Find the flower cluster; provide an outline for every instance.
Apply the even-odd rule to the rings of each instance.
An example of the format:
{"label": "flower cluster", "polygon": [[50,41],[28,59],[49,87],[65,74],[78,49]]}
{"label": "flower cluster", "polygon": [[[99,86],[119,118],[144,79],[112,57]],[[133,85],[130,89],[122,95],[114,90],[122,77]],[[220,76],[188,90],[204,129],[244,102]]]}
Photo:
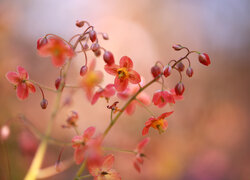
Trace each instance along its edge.
{"label": "flower cluster", "polygon": [[[168,124],[167,118],[174,112],[162,112],[161,115],[155,116],[150,109],[151,101],[154,106],[161,108],[175,104],[177,100],[182,100],[185,88],[182,78],[185,68],[187,77],[192,77],[194,73],[189,56],[190,54],[194,53],[198,54],[198,59],[200,63],[206,66],[210,65],[210,57],[205,53],[201,53],[197,51],[190,51],[187,47],[177,44],[173,46],[174,50],[179,51],[183,49],[187,51],[186,55],[176,60],[172,60],[167,64],[157,61],[151,68],[152,80],[146,81],[138,72],[131,58],[127,56],[120,57],[119,65],[117,65],[113,54],[100,45],[99,40],[101,34],[104,41],[110,39],[106,33],[97,33],[94,28],[86,21],[77,21],[76,26],[84,31],[75,35],[68,41],[54,34],[48,34],[37,40],[37,50],[39,55],[43,57],[51,57],[52,63],[55,67],[60,69],[59,77],[55,81],[55,88],[50,88],[30,79],[28,74],[24,68],[20,66],[17,67],[17,72],[7,72],[6,77],[10,83],[14,84],[19,100],[27,99],[29,92],[36,93],[35,85],[40,89],[42,96],[41,106],[44,110],[48,105],[48,101],[45,97],[44,90],[55,92],[57,97],[56,105],[51,114],[51,121],[48,125],[46,137],[49,137],[52,124],[60,108],[63,108],[66,103],[60,106],[60,98],[65,88],[81,88],[85,93],[88,101],[93,105],[97,103],[100,98],[106,99],[112,105],[107,105],[107,109],[111,111],[110,122],[104,132],[98,135],[94,135],[96,131],[95,127],[89,127],[80,136],[77,123],[80,119],[76,111],[72,111],[62,127],[73,128],[77,134],[72,139],[71,144],[74,150],[74,159],[76,164],[82,164],[75,179],[78,179],[82,173],[85,162],[91,175],[97,180],[120,180],[121,177],[117,171],[113,169],[114,159],[114,155],[104,152],[109,149],[103,145],[103,141],[110,130],[124,112],[131,116],[135,112],[137,104],[146,110],[150,113],[148,121],[142,122],[140,131],[144,137],[149,134],[149,129],[152,128],[156,130],[161,134],[166,131]],[[149,143],[150,138],[146,136],[137,146],[134,150],[117,150],[121,152],[128,152],[136,155],[132,163],[134,168],[140,173],[146,156],[143,152],[144,147]],[[67,74],[74,57],[81,53],[84,55],[84,64],[79,68],[80,72],[76,85],[69,85],[67,81]],[[167,87],[165,80],[171,77],[173,71],[177,71],[179,75],[179,79],[174,87]],[[156,82],[160,83],[160,87],[156,89],[152,97],[143,90]],[[88,61],[88,53],[92,53],[98,58],[103,52],[103,62],[94,60]],[[114,80],[103,86],[103,79],[106,73],[114,76]],[[104,70],[95,70],[96,63],[104,63]],[[30,170],[27,175],[27,179],[35,179],[34,174]],[[33,163],[40,163],[38,156],[45,156],[41,154],[35,156]],[[48,142],[48,138],[43,138],[40,147]],[[117,106],[120,101],[125,101],[124,106]],[[185,67],[184,61],[187,61],[189,67]],[[41,164],[36,165],[38,173]]]}

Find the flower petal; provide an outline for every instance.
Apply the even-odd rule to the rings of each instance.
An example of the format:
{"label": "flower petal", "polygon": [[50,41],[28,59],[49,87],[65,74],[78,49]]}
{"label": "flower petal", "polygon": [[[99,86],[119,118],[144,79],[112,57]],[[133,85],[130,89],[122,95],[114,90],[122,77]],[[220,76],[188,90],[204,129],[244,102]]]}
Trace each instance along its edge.
{"label": "flower petal", "polygon": [[115,84],[114,82],[116,90],[120,92],[125,90],[127,88],[128,84],[128,79],[127,78],[125,79],[120,78],[116,77],[115,80]]}
{"label": "flower petal", "polygon": [[124,67],[128,69],[132,69],[133,67],[133,63],[131,59],[127,56],[123,56],[120,60],[120,67]]}
{"label": "flower petal", "polygon": [[132,70],[129,71],[129,77],[128,75],[129,82],[133,84],[137,84],[141,82],[141,80],[140,76],[136,71]]}
{"label": "flower petal", "polygon": [[157,119],[163,119],[169,116],[174,112],[172,110],[171,112],[167,112],[160,115]]}
{"label": "flower petal", "polygon": [[144,92],[140,93],[137,97],[137,99],[143,103],[143,104],[148,106],[149,104],[150,106],[151,100],[150,102],[150,97]]}
{"label": "flower petal", "polygon": [[97,101],[101,95],[103,93],[99,91],[97,92],[93,95],[91,102],[91,105],[94,105]]}
{"label": "flower petal", "polygon": [[20,79],[17,73],[15,72],[7,72],[9,73],[5,73],[7,74],[5,75],[8,81],[13,84],[16,85],[20,82]]}
{"label": "flower petal", "polygon": [[134,161],[133,164],[134,168],[140,173],[140,167],[136,161]]}
{"label": "flower petal", "polygon": [[133,101],[127,106],[126,111],[128,115],[132,115],[134,112],[136,108],[136,101]]}
{"label": "flower petal", "polygon": [[119,67],[118,65],[114,64],[110,65],[109,67],[109,65],[105,65],[104,68],[106,72],[112,75],[117,75],[117,71]]}
{"label": "flower petal", "polygon": [[26,84],[27,83],[19,83],[17,86],[17,90],[16,88],[17,93],[17,97],[21,100],[23,100],[28,97],[29,93],[28,95],[28,88]]}
{"label": "flower petal", "polygon": [[90,63],[89,67],[89,71],[93,71],[95,68],[96,64],[96,60],[94,58]]}
{"label": "flower petal", "polygon": [[36,91],[36,89],[34,85],[32,85],[34,84],[28,81],[26,81],[26,85],[27,84],[29,90],[33,93],[37,92]]}
{"label": "flower petal", "polygon": [[58,56],[52,56],[52,61],[53,65],[57,67],[62,67],[60,66],[64,65],[65,61],[65,56],[62,54]]}
{"label": "flower petal", "polygon": [[146,138],[139,142],[136,148],[137,151],[139,152],[149,143],[150,139],[148,136],[147,138]]}
{"label": "flower petal", "polygon": [[84,131],[83,136],[85,139],[86,140],[90,139],[94,134],[95,132],[95,127],[90,127],[88,128]]}
{"label": "flower petal", "polygon": [[81,164],[83,162],[84,158],[84,153],[85,149],[86,148],[83,147],[75,149],[74,155],[74,159],[76,163],[77,164]]}
{"label": "flower petal", "polygon": [[149,128],[150,127],[145,126],[142,131],[142,135],[144,136],[144,135],[148,134]]}
{"label": "flower petal", "polygon": [[105,156],[103,161],[102,168],[104,171],[107,171],[111,169],[114,163],[114,155],[110,154],[106,156]]}
{"label": "flower petal", "polygon": [[29,78],[29,76],[27,72],[23,67],[19,66],[17,66],[17,71],[19,74],[20,79],[25,80]]}

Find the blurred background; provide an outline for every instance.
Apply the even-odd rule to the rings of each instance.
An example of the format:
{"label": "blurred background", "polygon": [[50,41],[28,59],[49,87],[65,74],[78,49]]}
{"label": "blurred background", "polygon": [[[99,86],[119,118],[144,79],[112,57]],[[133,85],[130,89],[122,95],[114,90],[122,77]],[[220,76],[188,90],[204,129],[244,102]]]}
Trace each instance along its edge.
{"label": "blurred background", "polygon": [[[169,106],[159,109],[152,105],[150,107],[155,113],[160,114],[166,111],[175,110],[174,114],[168,118],[169,126],[166,133],[160,135],[152,128],[149,133],[151,141],[145,149],[145,153],[149,158],[145,160],[141,174],[137,173],[132,165],[134,155],[114,152],[116,159],[114,166],[124,180],[236,180],[246,180],[250,178],[250,172],[249,109],[250,48],[250,25],[249,16],[250,0],[212,0],[208,1],[188,0],[159,0],[155,1],[149,0],[108,0],[104,1],[98,0],[52,0],[33,1],[27,0],[0,0],[0,101],[1,105],[0,116],[0,127],[7,125],[10,129],[10,137],[6,140],[1,140],[0,151],[0,179],[5,180],[9,179],[18,180],[23,178],[29,167],[39,141],[16,116],[23,114],[39,131],[44,132],[54,101],[54,94],[45,90],[46,97],[49,101],[49,106],[45,111],[40,108],[41,95],[39,91],[24,101],[19,101],[11,84],[6,80],[5,75],[7,71],[15,71],[17,65],[21,65],[29,72],[30,78],[48,86],[54,87],[54,82],[59,74],[59,70],[52,66],[50,58],[42,58],[38,56],[36,48],[36,40],[48,33],[53,33],[68,39],[77,33],[82,32],[75,25],[76,20],[87,20],[93,25],[97,31],[109,33],[110,41],[100,41],[102,46],[113,52],[117,63],[122,55],[130,56],[134,62],[135,69],[145,78],[147,82],[151,80],[150,68],[158,60],[166,64],[172,59],[177,59],[185,54],[185,50],[177,52],[170,47],[174,44],[179,43],[193,50],[209,53],[211,60],[211,64],[208,68],[200,64],[196,55],[190,55],[194,72],[193,78],[184,77],[183,81],[186,88],[183,101],[179,101],[173,106]],[[73,93],[72,105],[62,110],[53,127],[52,137],[61,140],[69,142],[75,134],[73,130],[61,128],[71,110],[79,112],[79,129],[82,133],[88,126],[96,126],[98,133],[102,133],[108,124],[110,112],[107,108],[105,100],[101,99],[92,107],[87,100],[83,90],[79,89]],[[105,139],[104,145],[124,149],[134,149],[139,141],[143,139],[141,132],[145,122],[150,115],[142,108],[138,107],[136,112],[131,116],[124,114]],[[79,77],[79,70],[84,61],[82,56],[78,56],[73,61],[68,82],[72,84],[77,84]],[[53,166],[58,158],[61,147],[49,145],[43,167]],[[73,179],[78,167],[73,164],[68,170],[46,179]],[[165,80],[166,86],[172,89],[178,80],[178,73]],[[72,158],[73,152],[72,147],[66,147],[62,156],[63,160]],[[145,91],[152,97],[153,93],[160,88],[160,84],[156,84]],[[103,71],[103,61],[101,57],[97,59],[97,69]],[[113,77],[105,73],[105,80],[102,85],[113,81]],[[66,89],[63,98],[67,98],[72,92]],[[89,59],[94,56],[89,52]]]}

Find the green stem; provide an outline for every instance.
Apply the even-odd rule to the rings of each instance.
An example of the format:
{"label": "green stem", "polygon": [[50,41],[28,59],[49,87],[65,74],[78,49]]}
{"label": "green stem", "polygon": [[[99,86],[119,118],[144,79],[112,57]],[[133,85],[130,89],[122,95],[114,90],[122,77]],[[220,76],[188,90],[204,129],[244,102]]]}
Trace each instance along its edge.
{"label": "green stem", "polygon": [[86,179],[84,178],[92,177],[92,175],[90,174],[82,176],[81,176],[75,179],[77,180]]}
{"label": "green stem", "polygon": [[77,173],[74,179],[77,180],[79,179],[84,170],[86,166],[86,161],[84,161],[81,165],[78,171],[77,172]]}
{"label": "green stem", "polygon": [[145,105],[139,100],[137,98],[136,100],[148,113],[153,116],[156,117],[152,111]]}
{"label": "green stem", "polygon": [[136,152],[131,150],[125,150],[116,148],[108,147],[103,147],[104,150],[111,151],[122,152],[127,153],[131,153],[136,154]]}

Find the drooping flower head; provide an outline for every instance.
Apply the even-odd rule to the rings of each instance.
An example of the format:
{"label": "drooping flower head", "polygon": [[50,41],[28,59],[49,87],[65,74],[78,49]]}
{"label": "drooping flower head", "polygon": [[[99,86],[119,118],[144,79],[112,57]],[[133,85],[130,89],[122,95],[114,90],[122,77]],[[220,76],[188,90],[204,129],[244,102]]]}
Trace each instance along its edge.
{"label": "drooping flower head", "polygon": [[94,164],[90,164],[88,167],[90,173],[94,178],[94,180],[121,180],[120,174],[116,172],[112,167],[114,163],[114,156],[111,154],[104,157],[101,164],[100,165]]}
{"label": "drooping flower head", "polygon": [[40,55],[44,57],[51,56],[53,65],[57,67],[62,67],[60,66],[64,65],[65,61],[67,57],[70,58],[74,56],[74,52],[72,48],[62,40],[58,38],[53,37],[49,38],[47,43],[38,48],[38,51]]}
{"label": "drooping flower head", "polygon": [[133,165],[136,170],[140,173],[141,169],[140,165],[141,166],[142,166],[144,161],[143,158],[144,156],[145,158],[145,154],[143,154],[143,148],[149,143],[150,139],[151,138],[146,138],[144,139],[138,143],[138,144],[135,150],[134,151],[136,152],[136,156],[133,162]]}
{"label": "drooping flower head", "polygon": [[116,90],[120,92],[125,90],[127,87],[129,82],[133,84],[137,84],[140,83],[141,79],[139,74],[135,71],[131,68],[133,68],[133,64],[132,60],[128,57],[127,56],[123,56],[120,60],[120,62],[119,66],[115,64],[109,65],[105,65],[105,68],[106,72],[112,75],[116,76],[115,79],[114,83]]}
{"label": "drooping flower head", "polygon": [[114,95],[115,95],[115,91],[116,92],[114,88],[114,84],[108,84],[105,88],[101,88],[98,90],[97,91],[93,96],[91,103],[92,105],[96,103],[99,98],[102,97],[106,98],[108,102],[108,99]]}
{"label": "drooping flower head", "polygon": [[36,89],[34,85],[29,80],[29,76],[27,72],[23,67],[19,66],[17,68],[17,72],[8,72],[6,75],[7,80],[11,83],[15,85],[17,96],[20,100],[23,100],[27,98],[29,94],[29,92],[33,92],[32,93],[36,92]]}
{"label": "drooping flower head", "polygon": [[165,118],[169,116],[173,113],[173,111],[171,112],[167,112],[162,114],[158,117],[157,118],[153,117],[149,118],[149,120],[145,122],[145,127],[143,128],[142,135],[146,135],[148,132],[150,127],[151,127],[159,131],[160,134],[164,132],[165,132],[166,128],[167,130],[168,123]]}
{"label": "drooping flower head", "polygon": [[96,62],[95,59],[93,59],[90,64],[90,65],[86,74],[82,77],[81,84],[86,93],[88,100],[92,100],[91,99],[93,95],[93,92],[95,87],[102,82],[103,78],[103,73],[100,71],[94,71]]}

